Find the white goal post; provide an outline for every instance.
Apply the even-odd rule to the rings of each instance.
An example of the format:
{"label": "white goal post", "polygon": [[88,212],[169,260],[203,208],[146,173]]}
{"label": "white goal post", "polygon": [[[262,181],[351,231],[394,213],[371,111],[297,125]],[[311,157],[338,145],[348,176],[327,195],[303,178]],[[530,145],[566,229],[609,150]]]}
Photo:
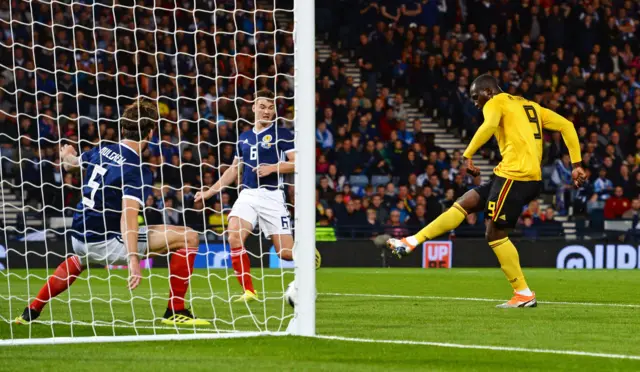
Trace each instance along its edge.
{"label": "white goal post", "polygon": [[[12,58],[0,58],[0,116],[16,126],[15,133],[0,131],[0,144],[15,143],[14,150],[0,153],[0,216],[5,222],[0,225],[0,346],[102,342],[158,341],[294,335],[316,336],[315,143],[315,0],[289,0],[292,9],[278,9],[279,0],[193,0],[186,2],[167,0],[125,0],[107,2],[52,0],[39,3],[21,0],[15,8],[0,11],[0,24],[6,32],[0,36],[0,52]],[[75,252],[65,234],[71,229],[70,218],[77,205],[66,205],[82,188],[82,181],[90,175],[79,175],[80,184],[68,183],[55,155],[63,144],[72,143],[82,153],[82,140],[94,147],[106,138],[100,124],[116,128],[109,138],[118,141],[120,128],[118,122],[125,106],[140,97],[156,102],[161,115],[156,146],[160,155],[146,156],[142,161],[151,166],[150,158],[164,159],[156,168],[165,181],[167,169],[180,178],[180,185],[153,184],[160,196],[154,195],[153,204],[144,206],[141,218],[146,221],[146,209],[160,214],[165,221],[181,213],[180,225],[188,228],[186,213],[201,213],[204,229],[199,231],[200,245],[185,302],[198,318],[210,321],[212,326],[168,326],[160,323],[169,297],[169,267],[153,264],[171,257],[169,253],[145,262],[142,285],[134,291],[126,290],[127,265],[90,265],[67,290],[49,301],[36,321],[18,326],[15,321],[34,300],[58,264]],[[237,92],[241,89],[254,92],[260,89],[258,80],[267,87],[272,79],[276,98],[293,102],[293,116],[276,116],[276,125],[285,123],[294,135],[296,160],[295,173],[286,186],[293,189],[293,209],[294,263],[286,268],[269,243],[263,244],[262,231],[253,231],[254,246],[248,248],[259,300],[245,303],[233,302],[242,292],[232,268],[227,234],[208,221],[219,221],[226,230],[228,210],[221,192],[218,196],[221,210],[186,205],[187,177],[197,177],[204,185],[205,165],[220,178],[225,145],[237,145],[223,139],[217,102],[233,91],[236,119],[225,120],[239,137],[249,101]],[[164,139],[162,126],[172,126],[180,134],[184,123],[197,126],[195,139],[185,139],[180,135]],[[251,89],[239,86],[240,64],[254,58]],[[155,70],[119,65],[120,58],[132,58],[137,66],[141,57],[155,59]],[[174,172],[161,147],[164,143],[177,149],[179,164]],[[285,290],[292,279],[296,288],[296,306],[292,309],[285,299]],[[201,78],[211,79],[215,87],[207,97],[198,90]],[[279,79],[291,81],[293,96],[279,95]],[[188,147],[199,160],[197,173],[183,158]],[[196,97],[183,96],[181,84],[194,80]],[[210,38],[216,50],[203,50],[198,42],[198,33]],[[215,130],[210,141],[200,140],[202,121]],[[254,49],[248,55],[241,47],[222,49],[219,40],[234,46],[240,40]],[[278,70],[278,59],[292,58],[294,72]],[[280,53],[275,45],[292,36],[294,49]],[[215,113],[203,121],[201,101],[216,107]],[[259,72],[259,58],[270,57],[275,68]],[[95,92],[80,91],[81,79],[93,80]],[[212,149],[216,164],[204,163],[203,147]],[[227,72],[218,71],[219,58],[233,61]],[[93,125],[98,132],[94,142],[82,137]],[[237,21],[237,14],[253,23],[253,33]],[[100,71],[100,60],[115,64],[113,72]],[[161,92],[161,84],[176,85],[171,96]],[[203,71],[200,59],[211,59],[212,72]],[[179,16],[189,16],[190,25],[176,25]],[[231,19],[232,26],[216,24],[220,17]],[[183,115],[180,108],[192,101],[196,104]],[[155,45],[139,37],[152,32]],[[257,28],[270,22],[275,26],[272,31]],[[102,116],[106,106],[113,110],[105,120]],[[263,52],[257,44],[268,38]],[[40,45],[43,33],[52,36]],[[105,28],[104,23],[113,17],[113,25]],[[248,4],[249,9],[236,8],[236,4]],[[87,21],[87,13],[101,18]],[[62,207],[49,204],[54,198]],[[123,30],[133,36],[119,36]],[[77,135],[70,130],[75,122]],[[174,72],[161,71],[160,65]],[[238,191],[237,183],[228,188]],[[187,53],[181,48],[190,43]],[[172,195],[169,205],[166,190]],[[162,7],[172,2],[170,10]]]}
{"label": "white goal post", "polygon": [[294,8],[295,25],[294,30],[295,35],[296,93],[295,99],[296,121],[296,149],[298,150],[295,181],[296,189],[295,207],[296,211],[296,264],[295,273],[299,305],[295,309],[296,314],[294,320],[299,322],[292,332],[297,335],[308,336],[315,335],[316,308],[315,304],[316,294],[315,271],[311,269],[314,265],[315,253],[315,99],[315,0],[296,0]]}

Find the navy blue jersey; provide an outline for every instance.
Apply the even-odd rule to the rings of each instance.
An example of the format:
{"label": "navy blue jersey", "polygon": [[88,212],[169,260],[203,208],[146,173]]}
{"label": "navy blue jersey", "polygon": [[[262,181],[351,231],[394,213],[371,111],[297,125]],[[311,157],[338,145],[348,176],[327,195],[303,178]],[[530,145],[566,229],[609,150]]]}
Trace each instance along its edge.
{"label": "navy blue jersey", "polygon": [[138,201],[143,208],[145,199],[152,194],[152,175],[150,169],[142,164],[139,156],[134,150],[124,144],[113,144],[106,146],[98,146],[91,150],[82,154],[80,158],[80,164],[86,171],[82,188],[82,199],[79,203],[73,218],[72,233],[79,241],[98,242],[110,239],[120,235],[120,223],[123,198],[128,198]]}
{"label": "navy blue jersey", "polygon": [[257,173],[253,171],[258,165],[276,164],[281,161],[287,161],[286,154],[294,150],[294,138],[292,133],[287,129],[277,127],[273,124],[259,132],[254,128],[241,134],[237,142],[237,151],[236,156],[244,165],[242,177],[242,188],[254,189],[259,188],[278,189],[282,184],[282,176],[276,172],[272,173],[265,177],[258,178]]}

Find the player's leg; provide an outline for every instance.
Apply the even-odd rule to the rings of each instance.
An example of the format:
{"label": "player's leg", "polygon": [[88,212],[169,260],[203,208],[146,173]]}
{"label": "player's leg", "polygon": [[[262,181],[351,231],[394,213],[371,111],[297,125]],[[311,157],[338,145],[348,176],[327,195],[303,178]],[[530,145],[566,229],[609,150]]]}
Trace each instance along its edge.
{"label": "player's leg", "polygon": [[[290,215],[288,210],[283,192],[278,190],[268,191],[270,190],[262,190],[261,202],[258,209],[259,224],[265,237],[272,240],[277,254],[282,260],[292,261],[294,258],[293,252],[294,246],[294,240],[292,234]],[[319,252],[316,248],[316,270],[321,266],[321,257]]]}
{"label": "player's leg", "polygon": [[489,220],[487,224],[486,239],[496,255],[503,271],[514,291],[514,295],[511,300],[498,306],[507,308],[514,307],[533,307],[537,305],[535,295],[529,288],[525,280],[520,264],[517,249],[508,237],[508,231],[515,226],[522,211],[522,207],[532,199],[531,195],[537,194],[537,183],[515,181],[497,177],[489,196],[487,203],[487,216]]}
{"label": "player's leg", "polygon": [[[276,253],[282,260],[291,261],[295,258],[293,254],[294,241],[290,227],[290,220],[288,216],[288,211],[286,216],[280,215],[279,213],[275,219],[264,216],[267,218],[260,218],[260,224],[263,228],[266,237],[272,239]],[[321,256],[317,248],[315,252],[316,270],[321,266]]]}
{"label": "player's leg", "polygon": [[231,256],[232,266],[238,281],[243,289],[243,295],[235,301],[250,301],[257,298],[255,289],[252,282],[252,277],[250,273],[250,259],[245,247],[245,241],[254,228],[255,224],[240,217],[230,217],[227,229],[228,233],[228,240],[231,252]]}
{"label": "player's leg", "polygon": [[170,290],[168,304],[162,323],[173,325],[209,325],[208,321],[195,318],[185,306],[185,296],[188,289],[199,244],[198,234],[189,228],[181,226],[161,225],[154,225],[140,229],[139,246],[144,253],[144,246],[150,256],[172,252],[169,265],[169,278]]}
{"label": "player's leg", "polygon": [[294,242],[293,238],[291,234],[275,234],[271,236],[276,252],[281,259],[288,261],[293,261],[293,248]]}
{"label": "player's leg", "polygon": [[[292,261],[294,258],[293,252],[294,240],[292,234],[275,234],[271,236],[276,252],[281,259],[288,261]],[[316,248],[315,255],[316,269],[319,269],[321,265],[321,256],[318,250]]]}
{"label": "player's leg", "polygon": [[514,291],[514,296],[507,302],[497,306],[503,308],[526,307],[533,307],[537,306],[535,295],[529,288],[526,282],[520,265],[518,252],[516,248],[509,238],[506,231],[497,225],[493,220],[489,220],[487,226],[486,237],[489,244],[498,258],[502,270]]}
{"label": "player's leg", "polygon": [[293,249],[294,241],[292,235],[290,216],[289,212],[286,207],[286,204],[283,192],[278,190],[261,190],[261,203],[257,209],[259,226],[266,239],[272,239],[277,255],[282,259],[288,261],[293,261]]}
{"label": "player's leg", "polygon": [[402,239],[389,239],[387,244],[394,254],[400,257],[407,255],[413,251],[413,249],[424,242],[435,238],[449,231],[458,227],[465,219],[468,214],[478,212],[482,210],[492,182],[490,181],[475,189],[469,190],[456,201],[451,208],[450,208],[416,234]]}
{"label": "player's leg", "polygon": [[36,297],[24,311],[22,315],[16,318],[15,322],[19,324],[27,324],[38,318],[43,309],[48,302],[71,286],[79,275],[83,272],[85,268],[78,256],[74,255],[69,257],[57,267],[53,274],[48,279],[38,293]]}
{"label": "player's leg", "polygon": [[231,258],[233,269],[238,280],[243,289],[243,293],[237,301],[249,301],[257,298],[250,272],[250,263],[249,256],[245,248],[245,241],[256,225],[258,221],[256,206],[258,206],[263,202],[258,195],[258,190],[247,189],[242,191],[234,204],[231,212],[229,215],[229,223],[227,227],[227,237],[231,252]]}

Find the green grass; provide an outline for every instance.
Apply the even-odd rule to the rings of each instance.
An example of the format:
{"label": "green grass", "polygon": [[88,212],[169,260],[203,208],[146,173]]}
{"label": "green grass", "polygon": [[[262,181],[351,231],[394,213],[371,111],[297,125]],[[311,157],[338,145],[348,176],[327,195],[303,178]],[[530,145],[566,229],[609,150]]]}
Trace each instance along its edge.
{"label": "green grass", "polygon": [[[525,271],[529,283],[542,303],[535,309],[502,310],[494,307],[499,301],[470,301],[463,298],[507,300],[511,289],[499,269],[422,270],[418,269],[322,269],[317,272],[317,330],[318,334],[382,340],[403,340],[577,351],[634,355],[640,355],[640,302],[632,296],[640,279],[639,271],[566,271],[531,269]],[[379,371],[428,369],[433,370],[640,370],[640,361],[565,355],[449,348],[432,346],[353,342],[293,337],[265,337],[245,339],[11,347],[0,347],[0,359],[20,361],[16,363],[0,363],[0,370],[49,370],[53,362],[70,370],[114,370],[131,369],[132,363],[158,370],[320,370]],[[11,277],[0,274],[0,338],[109,335],[122,334],[175,333],[176,329],[162,328],[152,318],[161,316],[165,308],[168,285],[163,269],[155,269],[153,278],[131,294],[126,288],[124,277],[108,279],[106,271],[93,269],[91,281],[78,280],[70,292],[47,307],[41,318],[44,322],[73,320],[90,323],[94,320],[110,324],[115,317],[122,327],[49,324],[17,326],[7,321],[21,313],[27,303],[25,295],[35,296],[43,281],[39,279],[24,280],[25,271],[14,270]],[[288,323],[277,319],[291,316],[291,310],[275,293],[293,278],[288,273],[282,281],[278,271],[265,271],[273,276],[256,283],[256,287],[268,292],[266,302],[247,305],[228,302],[229,295],[239,293],[235,278],[224,282],[225,271],[200,271],[192,281],[193,308],[199,317],[217,320],[207,331],[260,330],[283,331]],[[639,304],[635,307],[579,305],[578,302],[608,304]],[[346,296],[333,294],[399,295],[404,297],[384,297]],[[47,276],[44,270],[31,270],[32,275]],[[134,311],[137,328],[131,326]],[[195,332],[191,327],[180,332]]]}

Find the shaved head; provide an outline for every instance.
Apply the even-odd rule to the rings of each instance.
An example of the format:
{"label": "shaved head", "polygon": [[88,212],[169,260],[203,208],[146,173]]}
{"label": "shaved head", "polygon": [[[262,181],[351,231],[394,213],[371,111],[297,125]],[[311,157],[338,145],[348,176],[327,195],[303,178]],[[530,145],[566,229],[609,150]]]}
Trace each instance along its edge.
{"label": "shaved head", "polygon": [[472,86],[474,86],[481,91],[487,90],[487,89],[499,91],[500,90],[498,81],[493,75],[489,74],[483,74],[478,77],[473,81]]}
{"label": "shaved head", "polygon": [[476,107],[482,110],[487,101],[496,95],[502,92],[498,81],[495,77],[490,74],[483,74],[476,78],[473,82],[471,86],[470,91],[471,98],[474,103]]}

